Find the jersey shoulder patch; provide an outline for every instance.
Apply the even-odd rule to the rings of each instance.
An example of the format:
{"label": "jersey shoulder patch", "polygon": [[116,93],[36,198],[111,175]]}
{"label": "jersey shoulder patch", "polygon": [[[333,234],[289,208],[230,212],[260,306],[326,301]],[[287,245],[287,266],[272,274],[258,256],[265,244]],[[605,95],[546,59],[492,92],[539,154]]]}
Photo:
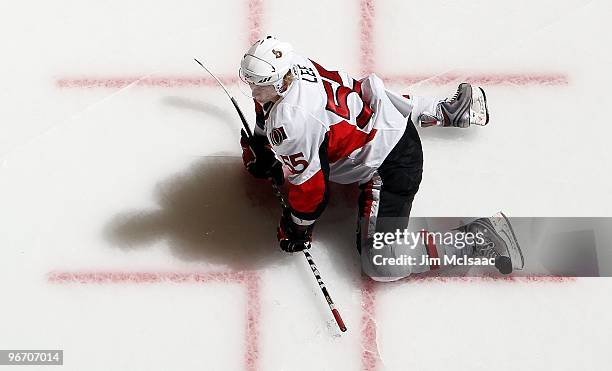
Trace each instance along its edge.
{"label": "jersey shoulder patch", "polygon": [[286,134],[284,126],[280,126],[273,129],[271,131],[269,135],[269,139],[271,144],[275,146],[277,146],[281,145],[284,140],[287,139],[287,134]]}
{"label": "jersey shoulder patch", "polygon": [[298,107],[286,104],[280,103],[272,111],[270,117],[270,126],[268,132],[268,137],[273,145],[277,146],[288,140],[293,140],[299,138],[303,135],[303,130],[305,126],[305,116]]}

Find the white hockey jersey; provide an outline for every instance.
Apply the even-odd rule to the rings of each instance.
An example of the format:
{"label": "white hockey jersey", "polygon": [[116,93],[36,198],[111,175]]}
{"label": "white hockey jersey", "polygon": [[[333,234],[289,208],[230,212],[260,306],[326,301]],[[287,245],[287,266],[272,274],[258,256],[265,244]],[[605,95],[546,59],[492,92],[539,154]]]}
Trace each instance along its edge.
{"label": "white hockey jersey", "polygon": [[279,101],[261,106],[256,103],[257,123],[256,134],[267,136],[276,156],[289,170],[288,200],[294,215],[303,220],[315,220],[323,210],[327,201],[327,181],[345,184],[367,182],[397,143],[404,132],[411,109],[410,100],[385,90],[382,80],[375,75],[371,75],[359,82],[344,72],[327,70],[315,62],[296,54],[293,61],[295,78],[284,95]]}

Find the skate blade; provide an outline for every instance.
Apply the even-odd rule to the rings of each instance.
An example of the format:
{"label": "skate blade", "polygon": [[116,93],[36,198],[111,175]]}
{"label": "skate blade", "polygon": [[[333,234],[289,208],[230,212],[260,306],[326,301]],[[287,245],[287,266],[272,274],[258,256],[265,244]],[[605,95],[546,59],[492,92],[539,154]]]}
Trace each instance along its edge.
{"label": "skate blade", "polygon": [[489,121],[489,115],[486,97],[485,93],[483,89],[479,87],[474,87],[472,90],[472,104],[470,110],[470,124],[478,125],[483,126],[487,125]]}
{"label": "skate blade", "polygon": [[516,236],[508,219],[502,212],[498,212],[491,220],[495,228],[503,239],[504,239],[508,247],[508,252],[514,269],[520,270],[524,268],[524,257]]}

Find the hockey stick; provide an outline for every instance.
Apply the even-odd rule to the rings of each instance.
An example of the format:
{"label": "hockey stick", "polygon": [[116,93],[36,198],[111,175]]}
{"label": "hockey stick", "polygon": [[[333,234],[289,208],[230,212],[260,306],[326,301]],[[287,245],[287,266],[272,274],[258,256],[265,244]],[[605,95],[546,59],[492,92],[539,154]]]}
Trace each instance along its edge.
{"label": "hockey stick", "polygon": [[[313,259],[310,253],[305,248],[303,252],[306,259],[324,296],[336,322],[342,332],[346,332],[347,329],[341,317],[339,312],[335,307],[335,305],[322,279]],[[232,102],[240,118],[248,138],[253,136],[252,132],[244,115],[235,99],[217,77],[206,67],[198,60],[194,58],[195,61],[215,79],[217,83],[221,86],[226,94]],[[282,207],[284,209],[288,208],[289,206],[280,190],[279,186],[274,182],[272,180],[272,188]]]}
{"label": "hockey stick", "polygon": [[243,124],[243,126],[246,132],[248,137],[251,138],[253,134],[252,133],[250,128],[244,116],[235,99],[217,77],[206,67],[198,60],[194,58],[195,61],[205,70],[211,75],[222,88],[230,99],[236,110]]}
{"label": "hockey stick", "polygon": [[[325,298],[337,324],[342,332],[346,332],[347,329],[343,321],[339,312],[335,307],[335,305],[324,283],[316,265],[310,253],[305,248],[303,252],[306,258],[318,284]],[[272,181],[272,186],[273,190],[279,201],[284,209],[289,207],[282,194],[277,184]]]}

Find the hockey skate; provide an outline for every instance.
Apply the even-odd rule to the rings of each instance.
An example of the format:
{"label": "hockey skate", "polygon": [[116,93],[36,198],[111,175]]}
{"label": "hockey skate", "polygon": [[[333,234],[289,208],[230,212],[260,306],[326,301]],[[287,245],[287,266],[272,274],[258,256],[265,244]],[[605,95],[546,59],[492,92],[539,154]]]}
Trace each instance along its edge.
{"label": "hockey skate", "polygon": [[489,123],[489,117],[486,96],[482,88],[473,86],[467,83],[461,83],[458,88],[456,94],[451,98],[439,103],[437,109],[436,116],[432,116],[428,114],[422,114],[419,118],[420,127],[436,126],[468,128],[471,125],[479,125],[483,126]]}
{"label": "hockey skate", "polygon": [[524,266],[524,259],[521,249],[507,217],[501,211],[490,218],[480,218],[465,226],[466,230],[475,234],[481,233],[484,240],[483,244],[474,244],[474,255],[476,256],[495,259],[495,265],[501,274],[509,274],[515,269],[521,270]]}

